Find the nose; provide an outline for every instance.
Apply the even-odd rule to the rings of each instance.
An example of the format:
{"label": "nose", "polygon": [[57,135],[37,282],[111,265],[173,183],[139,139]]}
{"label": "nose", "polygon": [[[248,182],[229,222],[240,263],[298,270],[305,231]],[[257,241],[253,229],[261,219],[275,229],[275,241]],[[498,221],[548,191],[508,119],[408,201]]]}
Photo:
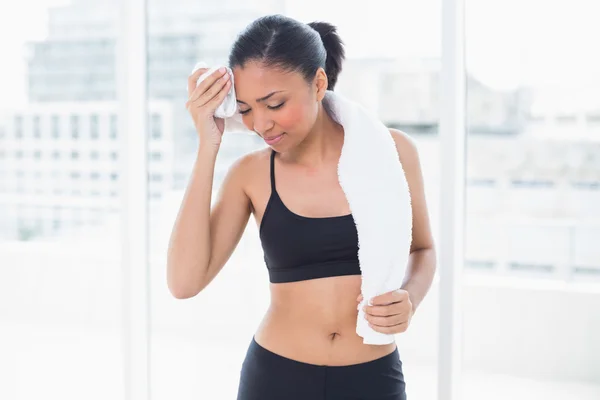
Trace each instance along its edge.
{"label": "nose", "polygon": [[255,113],[253,120],[253,127],[254,131],[258,133],[262,136],[271,130],[274,126],[274,122],[269,118],[263,114]]}

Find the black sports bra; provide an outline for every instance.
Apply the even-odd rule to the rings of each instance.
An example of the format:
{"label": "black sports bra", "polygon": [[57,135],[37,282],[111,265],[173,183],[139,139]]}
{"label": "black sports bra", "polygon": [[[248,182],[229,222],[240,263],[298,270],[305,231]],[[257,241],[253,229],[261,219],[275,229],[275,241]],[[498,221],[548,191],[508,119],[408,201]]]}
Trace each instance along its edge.
{"label": "black sports bra", "polygon": [[348,275],[361,275],[358,258],[358,236],[352,215],[316,218],[300,216],[288,209],[282,201],[277,192],[275,183],[274,162],[276,152],[272,151],[270,159],[271,193],[259,229],[265,260],[269,274],[270,282],[277,283],[300,281],[319,278]]}

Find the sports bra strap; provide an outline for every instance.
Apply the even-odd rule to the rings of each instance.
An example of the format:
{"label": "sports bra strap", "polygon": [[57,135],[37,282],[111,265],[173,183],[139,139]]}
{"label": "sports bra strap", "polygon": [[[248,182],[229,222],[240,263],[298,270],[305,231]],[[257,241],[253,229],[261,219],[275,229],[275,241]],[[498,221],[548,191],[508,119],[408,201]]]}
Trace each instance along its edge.
{"label": "sports bra strap", "polygon": [[275,178],[274,165],[275,155],[276,153],[273,149],[272,151],[270,161],[270,171],[271,187],[272,193],[275,193],[276,191]]}

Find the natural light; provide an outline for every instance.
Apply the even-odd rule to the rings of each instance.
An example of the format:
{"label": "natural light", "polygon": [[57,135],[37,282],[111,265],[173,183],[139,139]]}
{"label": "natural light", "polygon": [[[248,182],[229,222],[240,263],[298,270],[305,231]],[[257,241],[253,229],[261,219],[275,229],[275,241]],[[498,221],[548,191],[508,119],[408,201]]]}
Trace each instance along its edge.
{"label": "natural light", "polygon": [[[375,0],[359,5],[340,0],[294,2],[271,0],[230,1],[142,0],[6,0],[0,6],[0,206],[0,399],[235,399],[241,367],[249,343],[270,302],[269,281],[257,225],[252,217],[233,255],[213,282],[193,299],[176,300],[166,286],[166,262],[169,237],[197,155],[198,135],[185,107],[187,78],[198,61],[225,64],[235,36],[250,22],[266,14],[283,14],[304,22],[326,21],[338,27],[347,55],[336,91],[363,105],[388,126],[403,131],[417,143],[436,247],[445,241],[434,282],[406,332],[396,335],[409,399],[428,400],[563,400],[600,400],[600,72],[600,52],[593,50],[600,31],[595,0],[548,1],[534,0]],[[267,146],[260,137],[240,132],[224,136],[215,167],[213,193],[217,193],[229,168],[242,155]],[[453,219],[454,191],[464,190],[464,218]],[[147,81],[134,81],[132,65],[139,65]],[[465,141],[464,157],[446,144]],[[446,247],[459,251],[460,265],[454,265]],[[147,178],[147,186],[127,183],[134,176]],[[464,88],[443,79],[460,75]],[[441,269],[459,272],[448,282]],[[458,387],[458,397],[439,388]],[[449,226],[462,240],[446,237]],[[445,36],[450,31],[460,34],[456,42]],[[145,93],[135,94],[136,85],[145,85]],[[460,336],[444,342],[445,332]],[[452,95],[464,93],[464,105]],[[455,289],[459,303],[448,300]],[[464,14],[451,12],[462,5]],[[452,367],[452,356],[462,361]]]}

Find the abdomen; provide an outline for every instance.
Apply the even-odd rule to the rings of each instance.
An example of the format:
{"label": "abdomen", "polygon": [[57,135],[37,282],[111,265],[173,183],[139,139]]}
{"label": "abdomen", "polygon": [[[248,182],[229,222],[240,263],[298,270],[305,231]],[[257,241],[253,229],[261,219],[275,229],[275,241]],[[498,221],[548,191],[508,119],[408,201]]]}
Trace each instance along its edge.
{"label": "abdomen", "polygon": [[380,346],[362,344],[362,338],[356,334],[357,298],[360,293],[361,275],[351,275],[307,280],[299,282],[271,284],[271,304],[255,336],[257,342],[269,350],[282,356],[303,362],[321,365],[349,365],[370,361],[388,354],[395,348],[395,344]]}

